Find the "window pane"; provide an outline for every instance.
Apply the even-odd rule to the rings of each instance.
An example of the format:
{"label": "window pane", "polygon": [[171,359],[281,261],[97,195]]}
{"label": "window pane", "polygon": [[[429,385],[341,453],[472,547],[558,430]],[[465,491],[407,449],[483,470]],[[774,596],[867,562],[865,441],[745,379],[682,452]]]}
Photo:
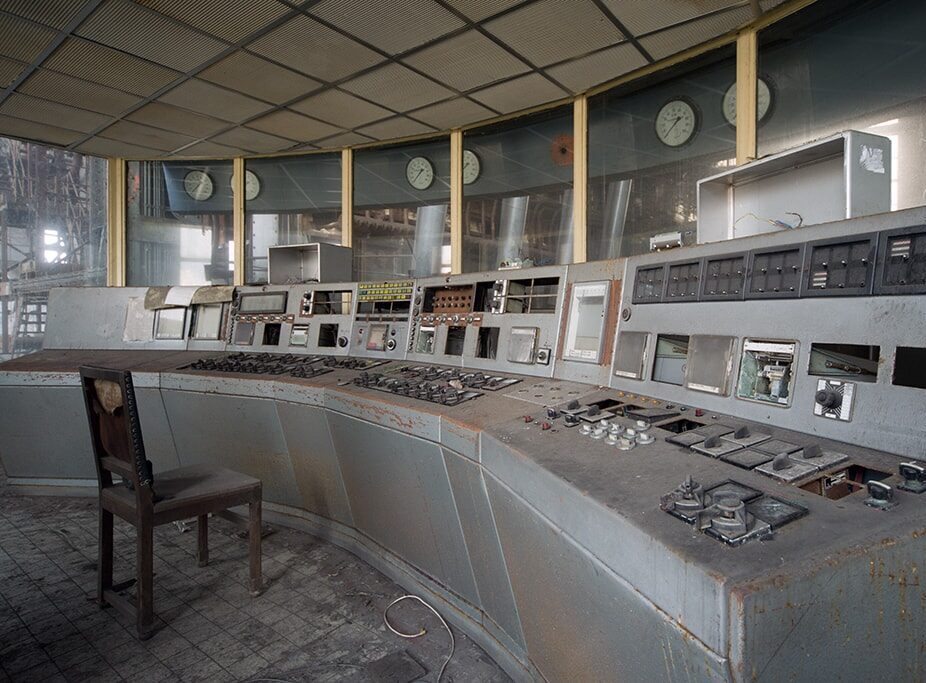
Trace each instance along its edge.
{"label": "window pane", "polygon": [[463,271],[468,272],[498,268],[502,261],[529,260],[535,265],[570,263],[572,258],[573,172],[573,109],[567,108],[520,119],[497,126],[465,132],[464,149],[475,155],[467,160],[476,178],[463,187]]}
{"label": "window pane", "polygon": [[127,162],[127,285],[132,286],[218,284],[232,284],[233,278],[232,161],[202,162],[146,162]]}
{"label": "window pane", "polygon": [[766,155],[850,128],[887,137],[891,140],[892,174],[891,208],[900,209],[926,204],[926,76],[922,56],[926,46],[926,4],[918,0],[891,0],[878,2],[852,3],[824,0],[760,33],[759,72],[771,79],[776,100],[774,114],[758,132],[759,154]]}
{"label": "window pane", "polygon": [[49,289],[55,286],[101,286],[106,284],[107,242],[107,163],[103,159],[11,139],[0,138],[0,360],[38,350],[42,346]]}
{"label": "window pane", "polygon": [[[735,127],[726,119],[734,109],[728,105],[735,88],[735,58],[730,47],[714,53],[686,73],[668,78],[659,75],[660,82],[632,92],[625,88],[601,94],[589,100],[588,259],[597,260],[650,252],[650,236],[680,231],[684,245],[695,244],[697,237],[697,180],[721,172],[735,163]],[[725,97],[728,107],[724,114]]]}
{"label": "window pane", "polygon": [[341,155],[337,153],[278,158],[251,159],[246,162],[245,282],[262,283],[267,282],[267,260],[269,246],[322,242],[336,244],[341,244]]}
{"label": "window pane", "polygon": [[448,137],[436,141],[357,151],[354,155],[353,251],[355,279],[365,281],[413,276],[426,276],[449,271],[450,215],[450,150]]}

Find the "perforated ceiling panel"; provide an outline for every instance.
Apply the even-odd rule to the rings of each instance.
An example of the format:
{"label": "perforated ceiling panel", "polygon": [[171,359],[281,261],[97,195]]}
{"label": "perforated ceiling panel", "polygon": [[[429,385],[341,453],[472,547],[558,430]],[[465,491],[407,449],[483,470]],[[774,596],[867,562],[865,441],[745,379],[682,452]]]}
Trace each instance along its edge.
{"label": "perforated ceiling panel", "polygon": [[188,28],[159,14],[145,9],[128,0],[110,0],[77,28],[77,35],[180,71],[186,71],[198,66],[228,47],[224,43]]}
{"label": "perforated ceiling panel", "polygon": [[505,43],[536,65],[544,66],[586,54],[591,51],[617,43],[625,38],[621,32],[591,0],[572,0],[566,3],[559,0],[541,0],[486,23],[486,28]]}
{"label": "perforated ceiling panel", "polygon": [[194,158],[210,157],[219,158],[226,158],[243,155],[246,151],[233,147],[212,142],[207,141],[198,143],[182,148],[176,155],[180,156]]}
{"label": "perforated ceiling panel", "polygon": [[276,104],[282,104],[319,88],[321,84],[316,80],[268,61],[245,51],[237,51],[201,72],[197,77],[233,89],[241,89],[243,84],[247,84],[248,94]]}
{"label": "perforated ceiling panel", "polygon": [[269,109],[270,105],[230,90],[196,79],[189,79],[159,98],[165,102],[200,113],[235,122],[240,122],[255,116]]}
{"label": "perforated ceiling panel", "polygon": [[139,101],[139,97],[109,87],[83,80],[64,74],[44,69],[38,69],[18,88],[19,92],[49,100],[64,103],[69,103],[80,108],[114,116],[122,113]]}
{"label": "perforated ceiling panel", "polygon": [[7,116],[0,114],[0,128],[7,136],[29,139],[36,139],[43,140],[55,145],[67,146],[84,136],[79,132]]}
{"label": "perforated ceiling panel", "polygon": [[59,30],[64,28],[81,9],[85,4],[86,0],[0,0],[0,10],[40,23]]}
{"label": "perforated ceiling panel", "polygon": [[446,129],[457,126],[491,118],[495,116],[495,112],[473,101],[463,98],[458,98],[433,105],[411,112],[409,116],[426,123],[438,129]]}
{"label": "perforated ceiling panel", "polygon": [[296,141],[310,141],[340,133],[344,129],[286,110],[280,110],[250,122],[248,127],[267,132]]}
{"label": "perforated ceiling panel", "polygon": [[457,10],[473,21],[481,21],[497,14],[515,7],[524,4],[526,0],[452,0],[451,4]]}
{"label": "perforated ceiling panel", "polygon": [[229,122],[195,113],[159,102],[152,102],[128,115],[125,119],[176,132],[181,132],[197,137],[206,137],[231,127]]}
{"label": "perforated ceiling panel", "polygon": [[360,133],[378,140],[383,140],[421,134],[435,131],[434,129],[421,123],[417,123],[403,116],[400,116],[367,126],[359,130]]}
{"label": "perforated ceiling panel", "polygon": [[146,96],[152,94],[180,77],[180,73],[151,63],[107,47],[76,38],[69,38],[43,63],[44,67],[105,85],[134,94]]}
{"label": "perforated ceiling panel", "polygon": [[321,146],[334,148],[351,146],[355,145],[364,144],[372,141],[372,138],[368,137],[356,132],[350,132],[343,134],[334,136],[325,139],[321,142]]}
{"label": "perforated ceiling panel", "polygon": [[84,132],[89,132],[112,121],[110,117],[100,114],[13,92],[0,107],[0,113],[26,120],[51,125],[66,125],[69,129]]}
{"label": "perforated ceiling panel", "polygon": [[462,34],[415,53],[403,61],[409,65],[425,73],[440,82],[462,91],[496,82],[529,71],[530,67],[522,61],[484,35],[473,29]]}
{"label": "perforated ceiling panel", "polygon": [[413,109],[452,96],[453,92],[439,84],[414,72],[399,64],[392,63],[377,69],[363,76],[346,82],[341,86],[346,90],[399,111]]}
{"label": "perforated ceiling panel", "polygon": [[336,80],[375,64],[383,59],[379,54],[333,30],[305,16],[300,16],[290,20],[248,46],[250,50],[322,80]]}
{"label": "perforated ceiling panel", "polygon": [[315,118],[349,128],[355,128],[391,116],[394,112],[361,99],[351,94],[336,90],[328,90],[319,94],[311,96],[294,104],[290,108]]}
{"label": "perforated ceiling panel", "polygon": [[744,0],[698,0],[694,2],[653,2],[649,0],[603,0],[604,3],[631,33],[638,36],[665,28],[722,9],[749,4]]}
{"label": "perforated ceiling panel", "polygon": [[645,66],[648,62],[639,50],[628,41],[587,56],[547,69],[547,73],[574,93],[579,93],[605,81],[616,78],[633,70]]}
{"label": "perforated ceiling panel", "polygon": [[426,43],[462,27],[465,23],[451,12],[432,0],[324,0],[311,8],[311,13],[323,20],[390,54],[397,54]]}
{"label": "perforated ceiling panel", "polygon": [[542,75],[534,73],[514,79],[503,84],[489,87],[473,93],[472,98],[491,108],[504,114],[548,102],[554,101],[567,96],[567,93]]}
{"label": "perforated ceiling panel", "polygon": [[752,10],[747,7],[740,7],[670,29],[640,39],[641,45],[656,59],[661,59],[681,51],[684,47],[701,42],[701,36],[707,35],[715,36],[738,27],[750,21],[752,17]]}
{"label": "perforated ceiling panel", "polygon": [[270,153],[285,150],[294,145],[292,141],[259,131],[243,127],[239,127],[212,137],[212,141],[242,149],[252,153]]}
{"label": "perforated ceiling panel", "polygon": [[0,88],[5,88],[18,76],[27,65],[23,62],[5,57],[0,57]]}
{"label": "perforated ceiling panel", "polygon": [[102,131],[101,136],[127,143],[139,144],[163,151],[172,151],[195,141],[194,137],[159,129],[125,120],[116,123]]}
{"label": "perforated ceiling panel", "polygon": [[237,42],[259,30],[274,21],[292,12],[287,6],[275,0],[222,0],[220,4],[212,0],[134,0],[139,4],[155,10],[182,22],[230,42]]}
{"label": "perforated ceiling panel", "polygon": [[136,144],[127,143],[97,136],[75,147],[79,151],[86,154],[108,157],[129,157],[149,158],[162,155],[163,151]]}
{"label": "perforated ceiling panel", "polygon": [[22,61],[31,62],[49,45],[56,35],[55,31],[11,16],[0,13],[0,55],[14,58]]}

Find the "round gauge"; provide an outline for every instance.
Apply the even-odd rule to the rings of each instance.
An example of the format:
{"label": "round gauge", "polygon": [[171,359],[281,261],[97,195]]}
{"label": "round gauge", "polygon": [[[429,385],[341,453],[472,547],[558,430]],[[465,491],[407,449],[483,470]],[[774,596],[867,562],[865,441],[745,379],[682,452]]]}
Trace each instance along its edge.
{"label": "round gauge", "polygon": [[[757,84],[757,121],[762,122],[769,113],[772,103],[772,91],[768,82],[764,78],[759,78]],[[722,102],[722,112],[725,119],[731,126],[736,126],[736,84],[735,82],[729,86],[724,95]]]}
{"label": "round gauge", "polygon": [[[261,188],[261,182],[257,174],[249,170],[245,170],[245,197],[246,201],[252,201],[260,194]],[[233,193],[234,191],[234,177],[232,176],[230,183]]]}
{"label": "round gauge", "polygon": [[481,171],[481,163],[479,157],[472,151],[468,149],[464,149],[462,159],[462,179],[464,185],[469,185],[477,180]]}
{"label": "round gauge", "polygon": [[679,98],[669,101],[659,110],[654,123],[656,135],[661,142],[670,147],[679,147],[691,141],[697,133],[699,124],[699,115],[694,105],[686,99]]}
{"label": "round gauge", "polygon": [[411,159],[406,166],[406,178],[409,184],[414,188],[420,190],[424,190],[430,187],[434,179],[434,169],[432,163],[425,157],[419,156]]}
{"label": "round gauge", "polygon": [[208,173],[200,170],[192,170],[185,175],[184,180],[184,188],[187,194],[193,199],[197,201],[204,201],[209,199],[214,193],[214,187],[213,182]]}

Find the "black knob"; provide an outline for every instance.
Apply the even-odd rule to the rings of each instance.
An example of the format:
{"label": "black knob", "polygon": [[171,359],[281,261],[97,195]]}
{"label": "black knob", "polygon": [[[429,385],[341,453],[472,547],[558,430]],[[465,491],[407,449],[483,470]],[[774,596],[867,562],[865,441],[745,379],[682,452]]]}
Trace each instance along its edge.
{"label": "black knob", "polygon": [[546,412],[546,416],[550,419],[556,419],[559,415],[558,411],[554,408],[547,408]]}
{"label": "black knob", "polygon": [[578,400],[574,399],[568,402],[567,407],[568,410],[576,410],[579,408],[579,404]]}
{"label": "black knob", "polygon": [[600,407],[593,404],[589,406],[588,405],[587,414],[590,418],[596,416],[600,413]]}
{"label": "black knob", "polygon": [[815,397],[816,403],[827,409],[835,409],[841,406],[843,398],[841,393],[832,389],[822,389],[816,392]]}

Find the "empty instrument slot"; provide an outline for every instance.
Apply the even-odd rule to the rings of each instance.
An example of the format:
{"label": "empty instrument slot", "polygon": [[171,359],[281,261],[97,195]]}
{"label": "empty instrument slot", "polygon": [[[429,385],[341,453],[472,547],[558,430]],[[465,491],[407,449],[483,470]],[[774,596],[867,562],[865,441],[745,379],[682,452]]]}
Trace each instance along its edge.
{"label": "empty instrument slot", "polygon": [[898,346],[896,351],[892,383],[897,386],[904,386],[922,389],[926,389],[926,348],[918,347],[902,347]]}
{"label": "empty instrument slot", "polygon": [[499,327],[479,327],[478,334],[476,354],[476,358],[492,359],[496,359],[498,346],[499,332]]}
{"label": "empty instrument slot", "polygon": [[458,356],[462,356],[466,329],[465,327],[448,327],[444,351],[445,355]]}
{"label": "empty instrument slot", "polygon": [[338,334],[338,324],[332,323],[328,323],[319,325],[318,343],[318,347],[332,348],[336,346]]}
{"label": "empty instrument slot", "polygon": [[801,486],[802,489],[831,500],[838,500],[866,487],[868,481],[881,481],[890,477],[890,473],[865,467],[861,465],[853,464],[846,468],[828,473]]}

